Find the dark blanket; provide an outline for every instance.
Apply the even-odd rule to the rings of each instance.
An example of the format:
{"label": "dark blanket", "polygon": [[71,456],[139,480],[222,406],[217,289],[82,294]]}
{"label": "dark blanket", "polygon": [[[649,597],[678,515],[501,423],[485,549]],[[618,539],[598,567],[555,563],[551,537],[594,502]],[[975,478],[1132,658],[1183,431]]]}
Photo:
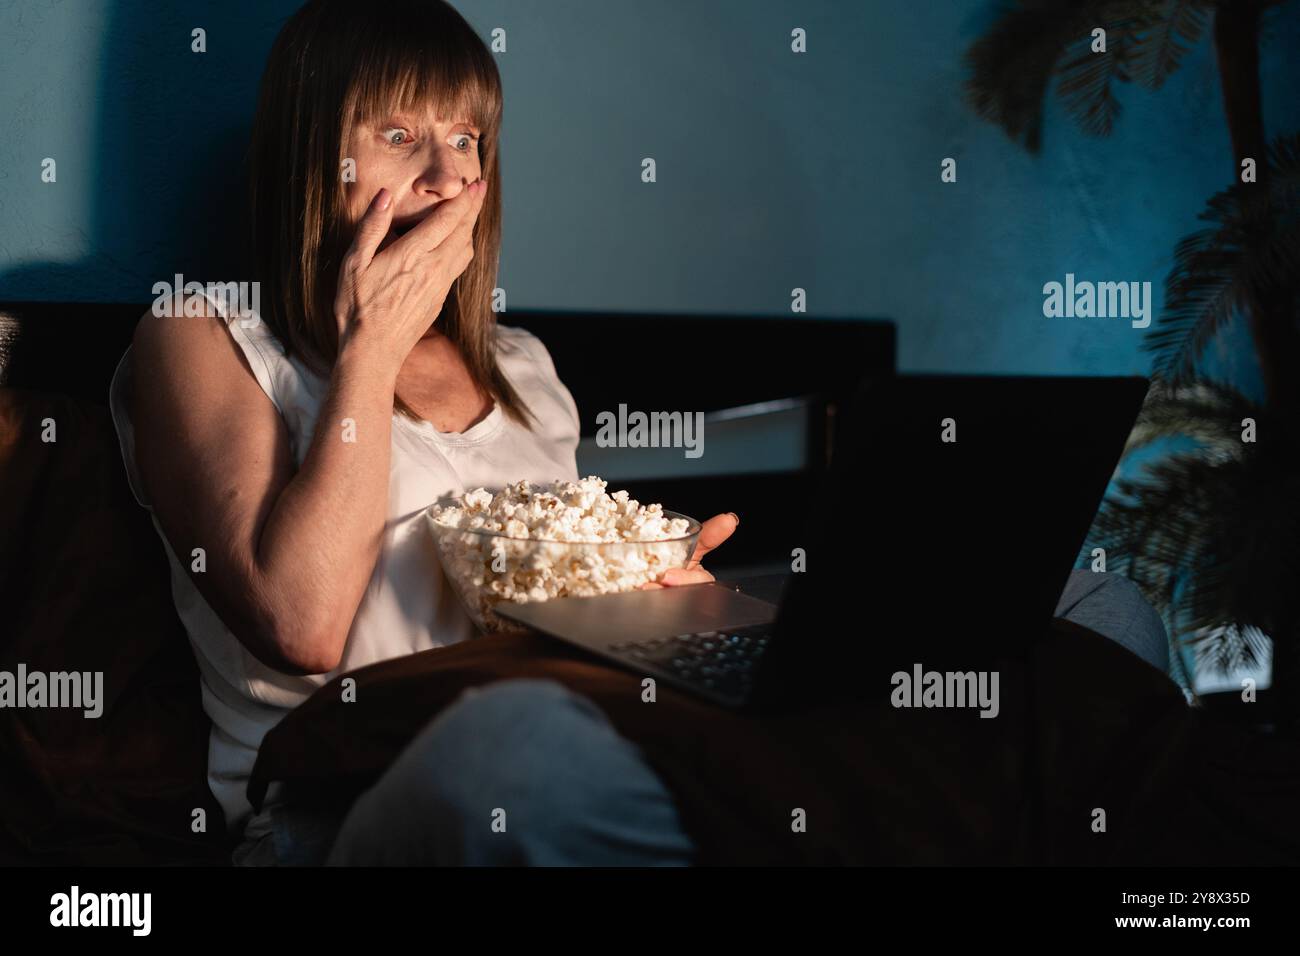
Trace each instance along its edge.
{"label": "dark blanket", "polygon": [[[540,637],[495,635],[357,670],[356,701],[343,703],[339,678],[322,688],[265,737],[249,792],[258,805],[270,780],[287,781],[294,793],[329,798],[358,793],[384,770],[419,729],[467,687],[513,677],[550,677],[599,703],[621,733],[638,743],[678,800],[684,823],[700,848],[700,863],[1207,864],[1300,863],[1300,746],[1213,721],[1187,704],[1167,678],[1106,638],[1059,619],[1024,661],[1006,660],[1001,665],[1001,714],[984,720],[973,710],[894,709],[886,696],[871,702],[828,700],[800,713],[753,717],[725,711],[660,686],[657,703],[642,703],[638,678]],[[793,809],[806,810],[807,833],[792,832]],[[1094,809],[1105,810],[1105,832],[1094,832]]]}
{"label": "dark blanket", "polygon": [[[104,406],[55,395],[0,388],[0,670],[15,674],[20,663],[30,672],[103,672],[103,716],[87,719],[79,709],[0,709],[0,863],[89,864],[206,863],[224,861],[227,845],[221,812],[206,785],[208,720],[201,707],[197,669],[183,629],[173,610],[164,553],[147,515],[130,496],[112,423]],[[54,420],[56,442],[42,442],[43,420]],[[206,812],[206,832],[192,832],[195,809]]]}

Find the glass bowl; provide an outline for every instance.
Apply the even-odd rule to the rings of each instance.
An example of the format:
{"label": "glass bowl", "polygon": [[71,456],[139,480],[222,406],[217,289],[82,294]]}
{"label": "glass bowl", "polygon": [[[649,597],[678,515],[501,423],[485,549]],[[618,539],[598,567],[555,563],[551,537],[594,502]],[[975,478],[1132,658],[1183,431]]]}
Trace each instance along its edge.
{"label": "glass bowl", "polygon": [[439,506],[464,506],[460,498],[441,500],[425,511],[425,518],[445,573],[474,623],[484,631],[522,632],[528,629],[495,613],[492,608],[504,601],[519,603],[635,590],[642,584],[659,580],[668,569],[684,567],[696,548],[701,523],[685,515],[664,510],[667,519],[682,518],[689,523],[685,536],[651,541],[574,542],[516,538],[484,529],[462,530],[437,522],[433,511]]}

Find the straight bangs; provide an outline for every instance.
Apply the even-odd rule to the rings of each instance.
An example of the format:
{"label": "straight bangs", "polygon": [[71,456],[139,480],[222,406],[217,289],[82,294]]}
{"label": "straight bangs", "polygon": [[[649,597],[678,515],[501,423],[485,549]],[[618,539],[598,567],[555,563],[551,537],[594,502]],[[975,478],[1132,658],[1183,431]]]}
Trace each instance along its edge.
{"label": "straight bangs", "polygon": [[502,93],[495,64],[479,55],[486,53],[477,37],[473,35],[474,47],[441,35],[435,44],[428,35],[412,31],[408,25],[391,24],[394,29],[369,37],[370,49],[358,50],[357,72],[345,111],[352,125],[382,123],[394,110],[421,115],[430,108],[439,119],[467,120],[495,140],[502,116]]}

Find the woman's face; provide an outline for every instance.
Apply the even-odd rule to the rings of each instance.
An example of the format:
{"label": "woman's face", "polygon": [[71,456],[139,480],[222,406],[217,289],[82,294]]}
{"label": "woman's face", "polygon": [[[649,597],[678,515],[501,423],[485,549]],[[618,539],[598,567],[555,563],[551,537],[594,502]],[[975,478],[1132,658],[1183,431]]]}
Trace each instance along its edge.
{"label": "woman's face", "polygon": [[349,192],[349,215],[353,223],[358,222],[381,187],[386,187],[393,198],[392,229],[378,248],[383,249],[427,216],[436,205],[454,197],[469,184],[480,178],[479,137],[482,131],[466,120],[436,120],[432,114],[412,115],[397,112],[373,125],[360,124],[354,129],[346,156],[355,159],[356,179]]}

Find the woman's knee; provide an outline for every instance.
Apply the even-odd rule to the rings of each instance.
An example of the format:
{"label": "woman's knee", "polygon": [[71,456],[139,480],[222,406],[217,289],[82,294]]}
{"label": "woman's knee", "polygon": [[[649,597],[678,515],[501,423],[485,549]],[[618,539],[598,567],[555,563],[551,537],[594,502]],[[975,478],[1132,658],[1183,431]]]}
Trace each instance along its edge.
{"label": "woman's knee", "polygon": [[1169,667],[1168,636],[1160,615],[1131,580],[1119,574],[1076,569],[1072,572],[1057,606],[1055,615],[1078,623],[1115,641],[1167,674]]}
{"label": "woman's knee", "polygon": [[[619,735],[604,713],[589,699],[549,680],[516,680],[497,683],[461,700],[440,734],[460,757],[452,763],[473,768],[437,784],[442,803],[479,836],[480,857],[507,848],[512,862],[555,864],[579,862],[600,864],[674,862],[691,848],[680,827],[672,799],[635,744]],[[465,757],[466,741],[481,740],[472,757]]]}
{"label": "woman's knee", "polygon": [[399,802],[410,809],[373,807],[363,815],[386,817],[385,827],[401,830],[403,819],[419,833],[402,838],[445,862],[529,863],[612,862],[613,843],[627,850],[640,842],[640,852],[681,851],[684,842],[670,798],[632,743],[620,737],[603,713],[591,701],[550,680],[518,679],[469,690],[422,731],[381,782],[388,803]]}

